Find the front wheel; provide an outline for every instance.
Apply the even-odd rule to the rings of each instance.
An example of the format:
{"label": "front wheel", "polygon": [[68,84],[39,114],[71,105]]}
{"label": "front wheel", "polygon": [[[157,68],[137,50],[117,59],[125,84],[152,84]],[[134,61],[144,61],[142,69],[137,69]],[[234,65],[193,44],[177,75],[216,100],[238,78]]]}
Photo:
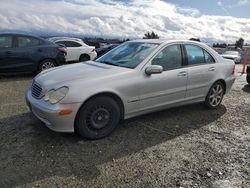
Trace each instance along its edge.
{"label": "front wheel", "polygon": [[99,139],[108,136],[117,126],[119,122],[121,117],[119,105],[112,99],[109,97],[104,96],[100,96],[89,100],[80,110],[77,115],[75,125],[76,132],[81,136],[90,139]]}
{"label": "front wheel", "polygon": [[215,83],[214,83],[210,89],[206,97],[205,104],[208,108],[214,108],[218,107],[221,103],[224,95],[224,89],[225,91],[223,84],[219,81]]}

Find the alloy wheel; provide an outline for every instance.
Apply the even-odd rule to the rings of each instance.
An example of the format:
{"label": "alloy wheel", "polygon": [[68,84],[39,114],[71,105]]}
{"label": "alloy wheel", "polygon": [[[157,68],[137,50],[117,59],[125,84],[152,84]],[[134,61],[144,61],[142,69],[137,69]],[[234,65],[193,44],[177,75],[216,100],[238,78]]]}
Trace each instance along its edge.
{"label": "alloy wheel", "polygon": [[223,96],[223,86],[220,84],[215,84],[211,89],[209,97],[209,102],[212,107],[216,107],[217,106],[221,103]]}

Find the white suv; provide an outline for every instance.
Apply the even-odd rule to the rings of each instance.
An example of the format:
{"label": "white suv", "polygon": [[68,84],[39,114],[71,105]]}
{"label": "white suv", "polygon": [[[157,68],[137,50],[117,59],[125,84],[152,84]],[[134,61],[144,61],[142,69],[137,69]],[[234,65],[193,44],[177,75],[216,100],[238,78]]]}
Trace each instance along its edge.
{"label": "white suv", "polygon": [[82,40],[77,38],[61,37],[53,37],[48,39],[50,41],[57,44],[61,44],[66,46],[67,50],[66,60],[67,62],[72,61],[80,61],[80,62],[89,60],[93,60],[97,57],[96,48],[93,46],[89,46],[85,44]]}

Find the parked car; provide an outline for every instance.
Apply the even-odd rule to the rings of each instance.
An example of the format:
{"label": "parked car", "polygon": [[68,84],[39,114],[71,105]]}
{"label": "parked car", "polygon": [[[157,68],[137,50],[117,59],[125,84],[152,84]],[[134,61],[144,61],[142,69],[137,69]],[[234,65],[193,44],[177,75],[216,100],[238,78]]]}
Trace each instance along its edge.
{"label": "parked car", "polygon": [[28,35],[13,33],[2,33],[0,36],[0,73],[36,72],[39,72],[46,69],[60,65],[65,64],[65,53],[66,53],[65,49],[46,40],[36,36]]}
{"label": "parked car", "polygon": [[240,52],[236,51],[226,51],[222,54],[221,55],[222,57],[227,59],[231,59],[232,60],[237,64],[241,63],[241,59],[242,59]]}
{"label": "parked car", "polygon": [[67,62],[74,61],[78,62],[79,61],[81,62],[89,60],[93,60],[97,57],[96,48],[93,46],[89,46],[82,41],[82,40],[77,38],[61,37],[51,37],[53,38],[49,38],[48,40],[57,44],[62,44],[66,46],[67,50],[66,60]]}
{"label": "parked car", "polygon": [[204,102],[208,108],[215,108],[219,106],[222,101],[224,94],[228,92],[235,80],[234,71],[235,64],[232,60],[228,60],[223,58],[216,52],[205,44],[192,41],[171,41],[159,40],[141,40],[126,42],[97,59],[96,62],[89,61],[51,69],[43,72],[33,79],[33,83],[28,89],[26,95],[27,103],[33,113],[50,128],[55,131],[62,132],[77,132],[82,136],[91,139],[98,139],[109,135],[117,126],[120,120],[126,119],[140,115],[176,106],[199,102]]}
{"label": "parked car", "polygon": [[246,78],[247,76],[247,81],[250,86],[250,64],[247,65],[247,71],[246,69],[247,74]]}
{"label": "parked car", "polygon": [[104,45],[104,46],[99,48],[95,51],[97,51],[97,56],[99,57],[111,50],[119,45],[120,44],[106,44],[108,45]]}

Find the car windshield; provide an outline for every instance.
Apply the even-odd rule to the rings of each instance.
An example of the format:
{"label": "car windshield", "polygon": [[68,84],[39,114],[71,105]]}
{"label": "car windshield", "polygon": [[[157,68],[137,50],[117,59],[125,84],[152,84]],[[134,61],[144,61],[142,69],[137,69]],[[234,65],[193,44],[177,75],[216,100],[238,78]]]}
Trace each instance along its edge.
{"label": "car windshield", "polygon": [[238,55],[240,53],[236,51],[226,51],[225,54],[236,55]]}
{"label": "car windshield", "polygon": [[108,64],[116,66],[119,66],[129,68],[134,68],[144,60],[158,45],[158,44],[147,43],[139,42],[127,42],[112,50],[98,59],[97,58],[96,62]]}

